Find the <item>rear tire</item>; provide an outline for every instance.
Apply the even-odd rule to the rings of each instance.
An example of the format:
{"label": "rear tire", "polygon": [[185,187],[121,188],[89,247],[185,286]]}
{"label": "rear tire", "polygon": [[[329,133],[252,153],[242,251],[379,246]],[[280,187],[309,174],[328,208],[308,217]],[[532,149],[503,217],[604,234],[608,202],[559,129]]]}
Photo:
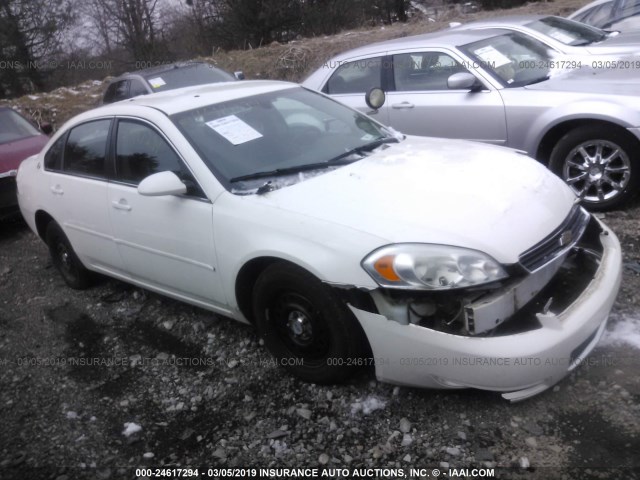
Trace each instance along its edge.
{"label": "rear tire", "polygon": [[59,272],[69,287],[76,289],[85,289],[91,285],[92,281],[92,273],[84,267],[74,251],[68,239],[61,228],[55,221],[51,221],[48,226],[46,232],[46,240],[54,266]]}
{"label": "rear tire", "polygon": [[591,210],[607,210],[625,203],[635,194],[640,181],[640,143],[623,130],[613,127],[592,125],[571,130],[560,139],[552,151],[549,165],[552,171],[562,178],[576,194],[581,197],[584,205]]}
{"label": "rear tire", "polygon": [[315,383],[334,383],[346,380],[365,364],[366,338],[358,321],[331,289],[310,273],[292,264],[278,263],[267,267],[257,280],[253,293],[253,305],[258,333],[264,340],[266,346],[279,364],[304,381]]}

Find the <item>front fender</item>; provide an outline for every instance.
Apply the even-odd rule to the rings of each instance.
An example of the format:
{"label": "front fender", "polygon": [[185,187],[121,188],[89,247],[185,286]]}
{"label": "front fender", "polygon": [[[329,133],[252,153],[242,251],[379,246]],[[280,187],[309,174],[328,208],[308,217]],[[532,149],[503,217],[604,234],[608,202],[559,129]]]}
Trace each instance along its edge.
{"label": "front fender", "polygon": [[580,101],[551,108],[535,119],[525,139],[524,148],[531,157],[535,155],[544,137],[553,129],[562,124],[574,121],[595,121],[606,122],[627,129],[640,126],[640,109],[638,110],[609,102],[595,101]]}

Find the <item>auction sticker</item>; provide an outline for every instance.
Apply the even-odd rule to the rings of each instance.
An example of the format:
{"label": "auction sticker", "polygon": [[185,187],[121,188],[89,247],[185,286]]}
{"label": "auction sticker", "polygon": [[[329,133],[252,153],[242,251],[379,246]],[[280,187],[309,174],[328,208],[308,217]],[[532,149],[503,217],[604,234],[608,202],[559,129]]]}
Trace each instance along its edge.
{"label": "auction sticker", "polygon": [[230,115],[206,123],[208,126],[234,145],[239,145],[264,136],[259,132],[235,115]]}
{"label": "auction sticker", "polygon": [[161,77],[154,77],[156,78],[149,79],[149,84],[155,89],[159,88],[167,84],[166,83]]}

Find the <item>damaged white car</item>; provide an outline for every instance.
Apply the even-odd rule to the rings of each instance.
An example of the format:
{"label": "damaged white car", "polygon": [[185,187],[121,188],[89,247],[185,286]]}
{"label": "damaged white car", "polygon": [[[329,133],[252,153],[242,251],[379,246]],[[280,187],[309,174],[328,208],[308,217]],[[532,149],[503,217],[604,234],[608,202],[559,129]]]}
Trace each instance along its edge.
{"label": "damaged white car", "polygon": [[17,179],[21,211],[31,228],[48,244],[54,264],[72,288],[88,287],[95,271],[254,325],[277,361],[306,382],[341,382],[361,366],[373,366],[380,380],[405,385],[440,388],[474,388],[499,391],[512,400],[525,398],[550,387],[578,365],[598,342],[620,285],[621,248],[613,232],[579,206],[570,188],[540,164],[514,150],[463,141],[406,137],[327,97],[292,84],[277,82],[239,82],[181,89],[104,106],[73,118],[53,137],[41,154],[22,163]]}

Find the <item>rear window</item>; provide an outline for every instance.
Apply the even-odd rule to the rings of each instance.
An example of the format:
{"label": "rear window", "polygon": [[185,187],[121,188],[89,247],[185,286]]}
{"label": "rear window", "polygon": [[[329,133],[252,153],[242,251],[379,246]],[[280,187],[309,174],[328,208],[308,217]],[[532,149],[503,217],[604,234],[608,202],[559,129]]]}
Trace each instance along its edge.
{"label": "rear window", "polygon": [[160,73],[145,75],[145,78],[154,92],[169,90],[184,87],[212,83],[234,81],[235,77],[222,70],[207,64],[197,64],[174,68]]}
{"label": "rear window", "polygon": [[0,144],[11,142],[34,136],[40,135],[40,132],[24,118],[14,111],[10,109],[2,109],[0,112]]}

